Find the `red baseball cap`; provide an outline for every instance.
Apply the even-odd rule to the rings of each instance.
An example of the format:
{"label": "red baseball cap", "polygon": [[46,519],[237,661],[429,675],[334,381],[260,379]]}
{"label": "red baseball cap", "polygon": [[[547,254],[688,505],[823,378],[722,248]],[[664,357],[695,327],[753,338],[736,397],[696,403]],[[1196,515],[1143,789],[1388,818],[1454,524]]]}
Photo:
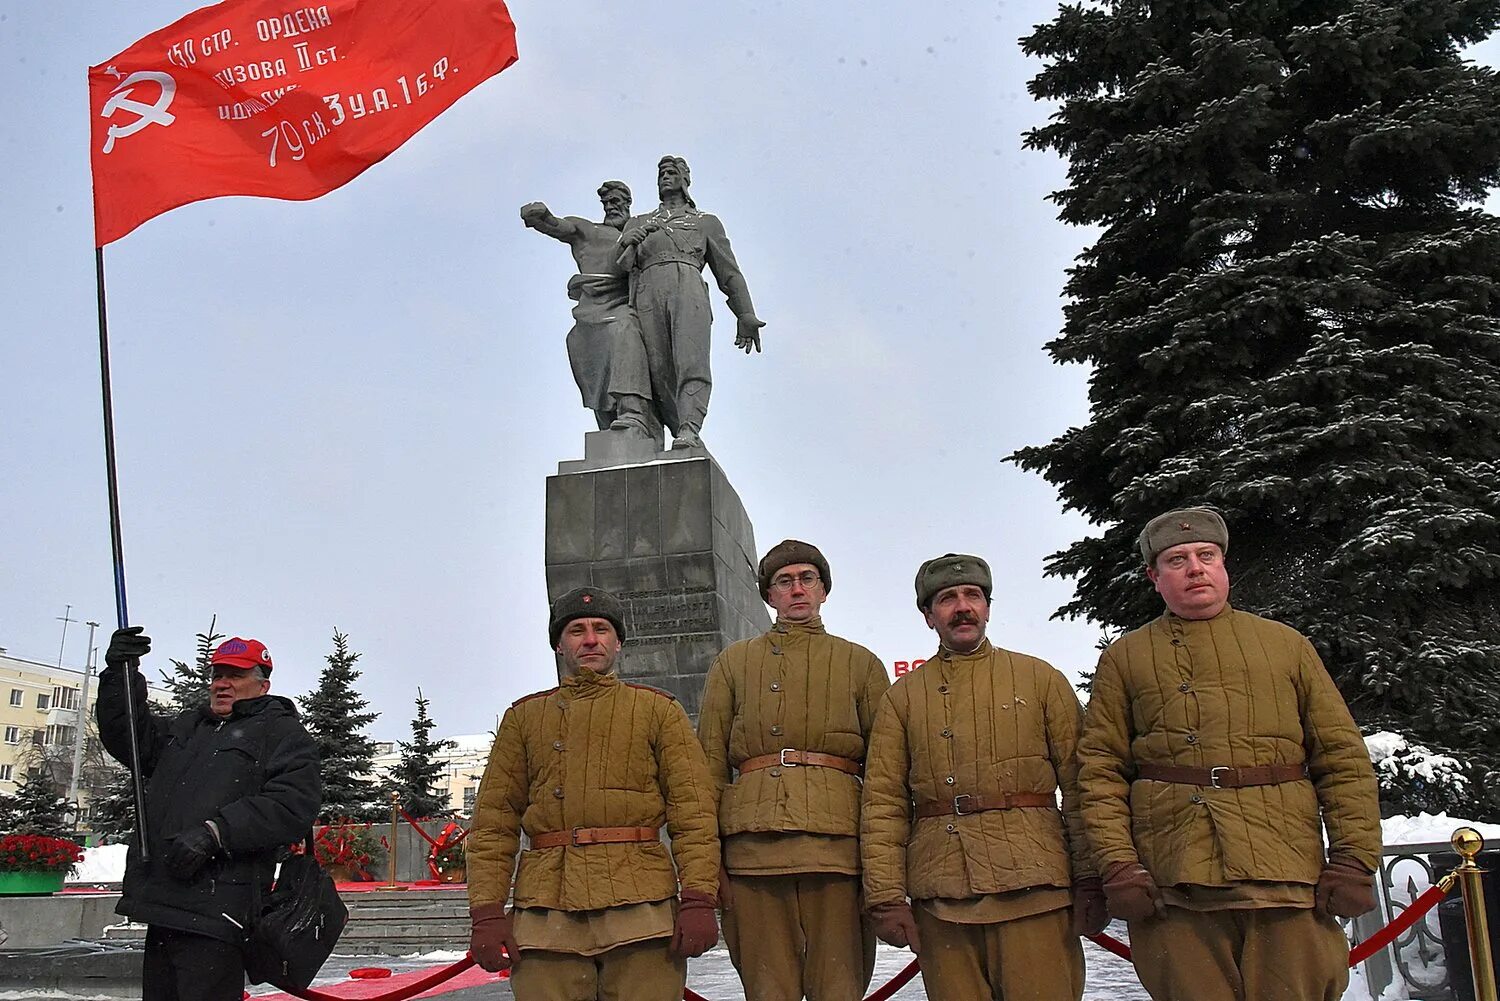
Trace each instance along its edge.
{"label": "red baseball cap", "polygon": [[257,640],[232,637],[218,646],[211,656],[211,665],[223,665],[247,670],[260,666],[268,675],[272,669],[272,658],[264,644]]}

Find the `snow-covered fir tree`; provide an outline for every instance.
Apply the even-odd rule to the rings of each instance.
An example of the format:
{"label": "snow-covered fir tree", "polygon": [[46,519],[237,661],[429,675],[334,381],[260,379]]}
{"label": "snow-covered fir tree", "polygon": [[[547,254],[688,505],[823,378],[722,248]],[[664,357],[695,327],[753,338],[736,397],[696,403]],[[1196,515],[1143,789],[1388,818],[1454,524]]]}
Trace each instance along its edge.
{"label": "snow-covered fir tree", "polygon": [[298,699],[303,723],[314,738],[321,756],[322,794],[321,818],[327,820],[350,818],[358,820],[377,820],[388,816],[388,808],[381,795],[382,787],[372,778],[371,767],[375,744],[365,730],[380,714],[363,711],[369,703],[356,690],[355,683],[362,673],[354,667],[361,655],[350,649],[347,635],[335,629],[333,634],[334,650],[327,657],[316,688]]}
{"label": "snow-covered fir tree", "polygon": [[1021,42],[1044,65],[1029,90],[1058,107],[1049,123],[1026,134],[1027,145],[1068,159],[1068,186],[1053,195],[1064,221],[1100,229],[1068,275],[1063,332],[1046,347],[1057,361],[1090,365],[1090,420],[1043,446],[1021,449],[1012,459],[1054,483],[1064,504],[1104,528],[1050,558],[1047,573],[1076,578],[1075,599],[1059,613],[1133,629],[1162,608],[1141,572],[1134,538],[1148,518],[1174,505],[1208,502],[1223,511],[1232,530],[1229,560],[1235,605],[1293,624],[1312,638],[1362,726],[1391,730],[1458,761],[1473,793],[1469,815],[1500,820],[1500,301],[1500,221],[1477,206],[1500,179],[1500,88],[1495,71],[1466,61],[1462,52],[1500,24],[1498,0],[1280,0],[1251,4],[1210,0],[1109,0],[1065,6]]}
{"label": "snow-covered fir tree", "polygon": [[455,746],[454,741],[447,739],[433,740],[431,734],[436,722],[428,714],[429,702],[418,689],[415,705],[417,713],[411,723],[412,741],[398,741],[400,758],[390,775],[391,786],[401,795],[402,809],[415,818],[447,816],[451,813],[447,798],[434,790],[444,771],[444,764],[436,757],[441,751]]}
{"label": "snow-covered fir tree", "polygon": [[216,632],[216,615],[214,615],[206,632],[198,633],[195,660],[191,665],[181,660],[171,659],[172,672],[160,671],[163,686],[172,694],[171,706],[177,712],[198,708],[207,702],[212,678],[212,667],[210,660],[214,649],[224,636]]}

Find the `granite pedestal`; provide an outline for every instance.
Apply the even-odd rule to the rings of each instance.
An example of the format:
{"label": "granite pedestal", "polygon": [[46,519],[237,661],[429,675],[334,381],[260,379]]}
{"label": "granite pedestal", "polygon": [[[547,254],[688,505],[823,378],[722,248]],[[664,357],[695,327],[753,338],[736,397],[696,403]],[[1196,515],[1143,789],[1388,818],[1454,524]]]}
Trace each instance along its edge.
{"label": "granite pedestal", "polygon": [[587,434],[584,460],[560,463],[558,474],[547,479],[545,560],[549,602],[572,588],[589,584],[615,592],[626,605],[627,640],[617,667],[623,679],[671,691],[696,721],[706,675],[714,657],[728,644],[763,633],[770,625],[769,613],[759,594],[754,568],[757,558],[752,526],[734,489],[713,457],[702,447],[661,452],[650,442],[614,430]]}

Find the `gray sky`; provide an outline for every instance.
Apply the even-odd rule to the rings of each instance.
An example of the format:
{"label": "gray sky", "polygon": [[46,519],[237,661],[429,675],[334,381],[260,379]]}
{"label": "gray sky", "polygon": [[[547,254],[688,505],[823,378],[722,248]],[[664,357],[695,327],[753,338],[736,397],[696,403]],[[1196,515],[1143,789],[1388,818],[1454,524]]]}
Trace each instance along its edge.
{"label": "gray sky", "polygon": [[[192,655],[195,634],[217,613],[221,632],[260,637],[276,657],[275,692],[300,694],[314,682],[337,626],[351,635],[381,738],[405,736],[419,684],[443,733],[485,730],[514,698],[551,684],[542,557],[544,477],[578,456],[593,417],[582,408],[566,362],[568,248],[521,227],[517,207],[538,198],[559,214],[599,215],[595,189],[605,177],[627,180],[641,212],[654,207],[654,164],[664,152],[687,157],[699,206],[723,219],[766,329],[762,356],[733,352],[733,319],[715,288],[714,398],[703,437],[747,505],[760,551],[790,535],[820,544],[834,569],[826,624],[892,662],[927,656],[936,644],[913,605],[912,577],[920,560],[955,549],[985,555],[998,575],[990,636],[1074,673],[1093,665],[1096,626],[1049,621],[1071,584],[1041,577],[1042,559],[1084,531],[1043,481],[1000,460],[1086,419],[1085,371],[1051,365],[1041,345],[1058,333],[1064,270],[1091,234],[1060,225],[1044,196],[1065,183],[1061,160],[1021,149],[1021,133],[1048,115],[1024,90],[1039,64],[1023,59],[1016,43],[1054,4],[704,4],[514,3],[520,58],[354,182],[312,203],[222,197],[157,217],[106,250],[117,441],[130,612],[156,639],[155,667]],[[11,95],[3,138],[5,240],[0,245],[0,644],[16,656],[55,661],[64,606],[111,629],[114,619],[100,413],[88,153],[86,69],[189,11],[177,0],[98,4],[0,0],[0,92]],[[72,625],[64,662],[82,665],[85,628]]]}

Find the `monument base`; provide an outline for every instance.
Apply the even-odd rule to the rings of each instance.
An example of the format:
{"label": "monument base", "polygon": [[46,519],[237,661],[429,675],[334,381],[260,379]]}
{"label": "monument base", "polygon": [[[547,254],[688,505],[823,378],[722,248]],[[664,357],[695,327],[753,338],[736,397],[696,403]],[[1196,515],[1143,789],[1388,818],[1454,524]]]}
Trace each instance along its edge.
{"label": "monument base", "polygon": [[614,592],[625,604],[627,638],[617,669],[623,679],[660,688],[676,696],[696,722],[707,672],[715,656],[728,644],[763,633],[770,627],[770,616],[760,596],[755,571],[757,553],[751,524],[740,500],[716,461],[704,447],[661,452],[648,440],[612,430],[586,434],[584,460],[559,463],[559,474],[547,478],[545,563],[549,603],[570,589],[589,584]]}

